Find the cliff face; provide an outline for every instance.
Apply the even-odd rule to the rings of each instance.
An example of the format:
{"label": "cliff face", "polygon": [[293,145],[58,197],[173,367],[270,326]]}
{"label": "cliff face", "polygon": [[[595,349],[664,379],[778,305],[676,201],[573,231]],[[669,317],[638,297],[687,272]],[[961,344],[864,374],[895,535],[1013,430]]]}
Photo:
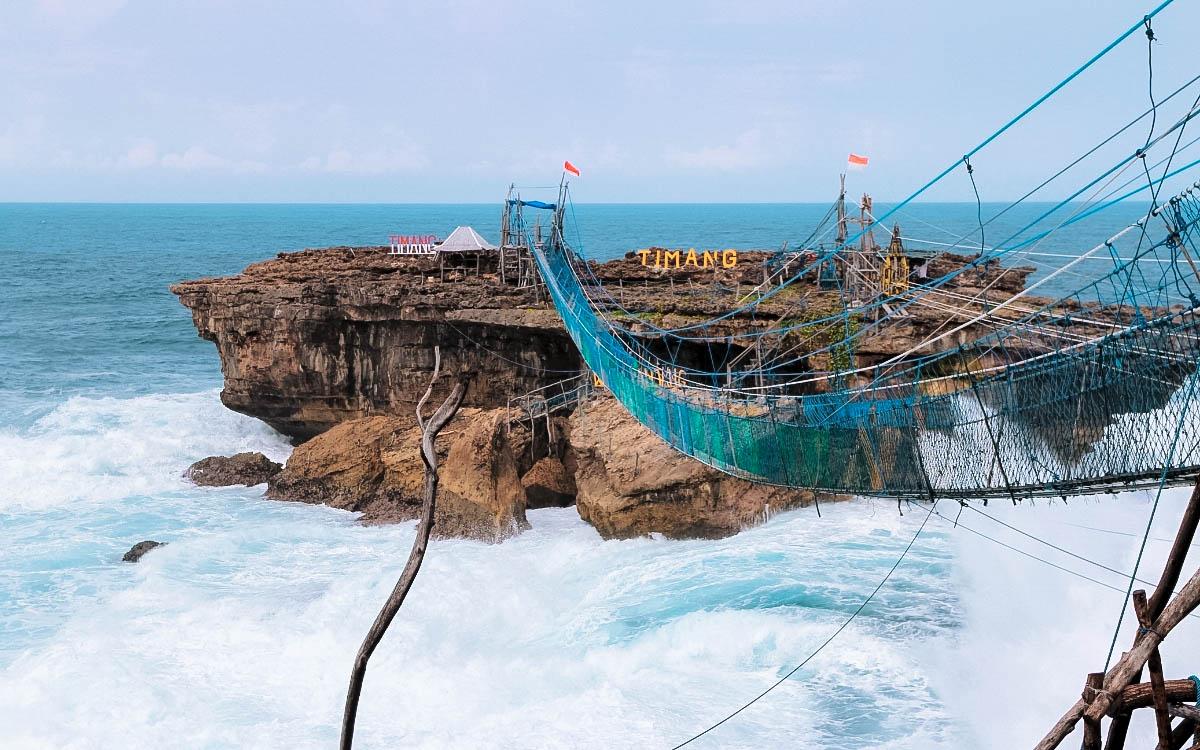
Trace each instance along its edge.
{"label": "cliff face", "polygon": [[[344,422],[296,448],[284,469],[269,480],[268,498],[323,504],[360,513],[366,523],[393,523],[418,518],[423,501],[424,465],[420,456],[420,429],[393,417],[378,416]],[[506,434],[507,411],[466,409],[458,414],[438,440],[439,462],[443,464],[433,531],[440,537],[466,537],[496,543],[530,526],[525,518],[526,496]]]}
{"label": "cliff face", "polygon": [[[527,289],[519,290],[489,277],[449,275],[442,281],[434,260],[388,255],[385,249],[340,247],[280,254],[274,259],[252,265],[237,276],[181,282],[171,288],[191,313],[200,335],[216,344],[224,376],[222,400],[229,408],[258,418],[300,442],[345,421],[383,413],[408,421],[432,370],[434,345],[441,346],[444,372],[468,371],[473,375],[466,405],[482,408],[504,407],[509,399],[560,380],[581,369],[581,361],[554,308]],[[767,252],[743,252],[736,267],[663,269],[643,266],[635,255],[593,266],[593,271],[625,310],[609,310],[635,333],[650,333],[645,323],[669,327],[711,318],[745,302],[768,275],[786,275],[786,271],[769,266]],[[731,333],[817,318],[841,307],[839,292],[817,290],[815,274],[763,303],[754,316],[736,316],[713,328],[710,341]],[[910,317],[883,335],[866,335],[856,348],[857,363],[865,366],[911,348],[947,321],[944,311],[915,307]],[[961,294],[980,294],[997,301],[1022,288],[1030,268],[971,270],[946,288]],[[932,261],[934,275],[959,267],[970,258],[945,254]],[[711,366],[712,354],[704,344],[694,344],[691,358],[699,367]],[[810,361],[798,360],[796,371],[830,366],[819,354]],[[446,395],[450,379],[433,394],[434,403]],[[970,327],[961,336],[975,335]]]}
{"label": "cliff face", "polygon": [[[382,249],[335,248],[279,255],[277,259],[252,265],[238,276],[182,282],[171,289],[190,310],[199,335],[216,344],[224,377],[223,402],[229,408],[258,418],[300,442],[347,420],[383,413],[411,422],[415,401],[426,387],[433,367],[433,346],[441,346],[444,372],[468,371],[474,375],[465,405],[486,408],[506,405],[509,398],[562,379],[580,368],[579,357],[552,308],[537,307],[533,293],[471,277],[441,284],[431,261],[388,256]],[[452,382],[445,378],[431,400],[438,403]]]}
{"label": "cliff face", "polygon": [[[507,411],[509,400],[577,373],[583,365],[553,306],[488,276],[440,275],[433,260],[387,255],[385,248],[331,248],[279,255],[231,277],[188,281],[171,287],[191,313],[200,335],[216,344],[225,380],[222,400],[230,408],[258,418],[301,443],[282,472],[270,479],[269,497],[322,503],[361,512],[368,523],[408,520],[418,513],[422,472],[412,411],[433,370],[435,345],[441,348],[443,374],[430,401],[441,402],[459,371],[471,374],[465,409],[445,433],[442,491],[436,523],[438,534],[500,540],[526,527],[525,508],[576,503],[580,514],[607,538],[659,532],[672,537],[720,537],[762,520],[772,513],[812,502],[812,493],[756,485],[722,474],[680,454],[632,419],[616,401],[603,395],[566,416],[532,420],[521,410]],[[653,326],[672,327],[709,319],[752,299],[759,284],[787,275],[762,253],[742,253],[737,267],[654,269],[628,257],[591,267],[613,297],[606,312],[657,347]],[[760,304],[754,315],[729,317],[709,331],[708,340],[681,345],[674,353],[702,369],[746,352],[721,341],[722,336],[789,323],[814,347],[834,344],[802,329],[803,321],[820,319],[842,305],[839,291],[820,289],[815,274]],[[916,346],[948,320],[937,308],[916,307],[884,336],[868,335],[856,347],[857,364],[868,365]],[[960,294],[982,294],[994,303],[1022,288],[1029,269],[983,269],[963,275],[947,288]],[[817,355],[794,349],[794,373],[830,366]],[[934,276],[963,265],[969,258],[943,255],[933,261]],[[792,348],[791,340],[763,338],[768,345]]]}
{"label": "cliff face", "polygon": [[644,427],[610,396],[598,396],[585,403],[571,416],[571,449],[576,466],[577,506],[581,517],[593,525],[605,538],[631,537],[653,532],[676,538],[713,538],[727,536],[765,520],[770,514],[808,505],[816,499],[813,492],[757,484],[731,477],[681,454]]}

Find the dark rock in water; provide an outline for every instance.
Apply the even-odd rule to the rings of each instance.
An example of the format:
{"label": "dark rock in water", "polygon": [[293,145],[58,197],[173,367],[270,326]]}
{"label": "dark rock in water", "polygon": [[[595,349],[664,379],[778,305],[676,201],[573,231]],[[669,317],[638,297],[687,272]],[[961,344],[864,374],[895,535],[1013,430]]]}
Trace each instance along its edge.
{"label": "dark rock in water", "polygon": [[270,460],[262,453],[254,452],[242,452],[229,457],[219,456],[209,457],[195,463],[187,470],[185,476],[199,486],[220,486],[243,485],[252,486],[265,483],[282,469],[282,465]]}
{"label": "dark rock in water", "polygon": [[122,562],[136,563],[148,552],[156,547],[165,546],[166,543],[162,543],[151,540],[145,540],[134,545],[122,558]]}
{"label": "dark rock in water", "polygon": [[562,461],[553,457],[546,457],[537,461],[521,479],[526,491],[527,501],[527,508],[560,507],[571,506],[575,501],[576,487],[574,478]]}

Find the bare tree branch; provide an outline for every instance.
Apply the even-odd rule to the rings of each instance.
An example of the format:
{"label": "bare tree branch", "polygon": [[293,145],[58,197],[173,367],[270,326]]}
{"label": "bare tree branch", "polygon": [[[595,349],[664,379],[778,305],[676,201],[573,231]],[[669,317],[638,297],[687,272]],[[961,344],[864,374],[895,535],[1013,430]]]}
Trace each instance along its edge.
{"label": "bare tree branch", "polygon": [[351,750],[357,710],[368,662],[403,603],[421,566],[433,525],[438,483],[438,460],[434,444],[437,435],[456,414],[466,394],[467,382],[465,376],[460,378],[447,398],[426,423],[421,411],[431,392],[440,370],[440,350],[435,346],[435,367],[429,386],[417,405],[417,420],[422,430],[421,453],[425,468],[424,498],[421,516],[417,525],[416,536],[406,564],[394,588],[368,632],[356,656],[347,693],[340,742],[340,750]]}

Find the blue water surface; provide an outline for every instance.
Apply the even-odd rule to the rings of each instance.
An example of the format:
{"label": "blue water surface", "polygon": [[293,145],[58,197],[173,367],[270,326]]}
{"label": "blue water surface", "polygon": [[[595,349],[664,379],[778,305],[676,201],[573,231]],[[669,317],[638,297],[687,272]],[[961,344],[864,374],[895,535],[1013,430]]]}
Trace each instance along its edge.
{"label": "blue water surface", "polygon": [[[0,747],[104,747],[131,743],[195,747],[323,747],[335,741],[345,672],[361,635],[393,581],[412,537],[411,526],[364,528],[347,512],[263,500],[262,488],[200,489],[181,478],[188,463],[215,453],[257,449],[283,461],[291,447],[268,427],[220,406],[221,372],[213,345],[198,338],[187,312],[167,289],[175,281],[236,272],[277,252],[330,245],[379,245],[392,233],[446,233],[469,224],[496,241],[499,205],[98,205],[0,204]],[[817,646],[874,587],[916,530],[917,520],[851,506],[829,511],[818,527],[811,511],[799,511],[722,542],[603,541],[569,509],[535,512],[533,531],[499,547],[459,541],[436,544],[416,589],[390,648],[381,649],[363,715],[363,747],[574,747],[669,746],[770,683]],[[961,626],[946,534],[931,531],[848,633],[847,641],[780,689],[769,707],[745,715],[710,747],[962,748],[966,729],[943,705],[919,657]],[[799,245],[829,208],[817,204],[731,205],[578,205],[571,219],[576,242],[588,257],[605,260],[644,246],[770,248]],[[906,233],[948,243],[977,229],[974,204],[921,204],[897,215]],[[1139,213],[1131,205],[1080,224],[1042,243],[1046,253],[1074,254],[1101,241]],[[988,244],[1032,221],[1044,207],[1024,206],[988,227]],[[118,562],[124,549],[146,537],[170,543],[134,567]],[[1062,262],[1050,255],[1038,275]]]}

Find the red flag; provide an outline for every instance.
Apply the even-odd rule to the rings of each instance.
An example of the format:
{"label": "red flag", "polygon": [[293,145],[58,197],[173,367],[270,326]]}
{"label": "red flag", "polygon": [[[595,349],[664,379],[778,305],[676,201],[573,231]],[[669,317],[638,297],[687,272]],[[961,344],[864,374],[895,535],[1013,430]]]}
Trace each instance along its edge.
{"label": "red flag", "polygon": [[581,176],[580,170],[576,167],[569,161],[565,161],[563,167],[564,171],[570,172],[577,176]]}
{"label": "red flag", "polygon": [[868,157],[854,153],[850,153],[848,157],[848,166],[853,167],[865,168],[868,164]]}

